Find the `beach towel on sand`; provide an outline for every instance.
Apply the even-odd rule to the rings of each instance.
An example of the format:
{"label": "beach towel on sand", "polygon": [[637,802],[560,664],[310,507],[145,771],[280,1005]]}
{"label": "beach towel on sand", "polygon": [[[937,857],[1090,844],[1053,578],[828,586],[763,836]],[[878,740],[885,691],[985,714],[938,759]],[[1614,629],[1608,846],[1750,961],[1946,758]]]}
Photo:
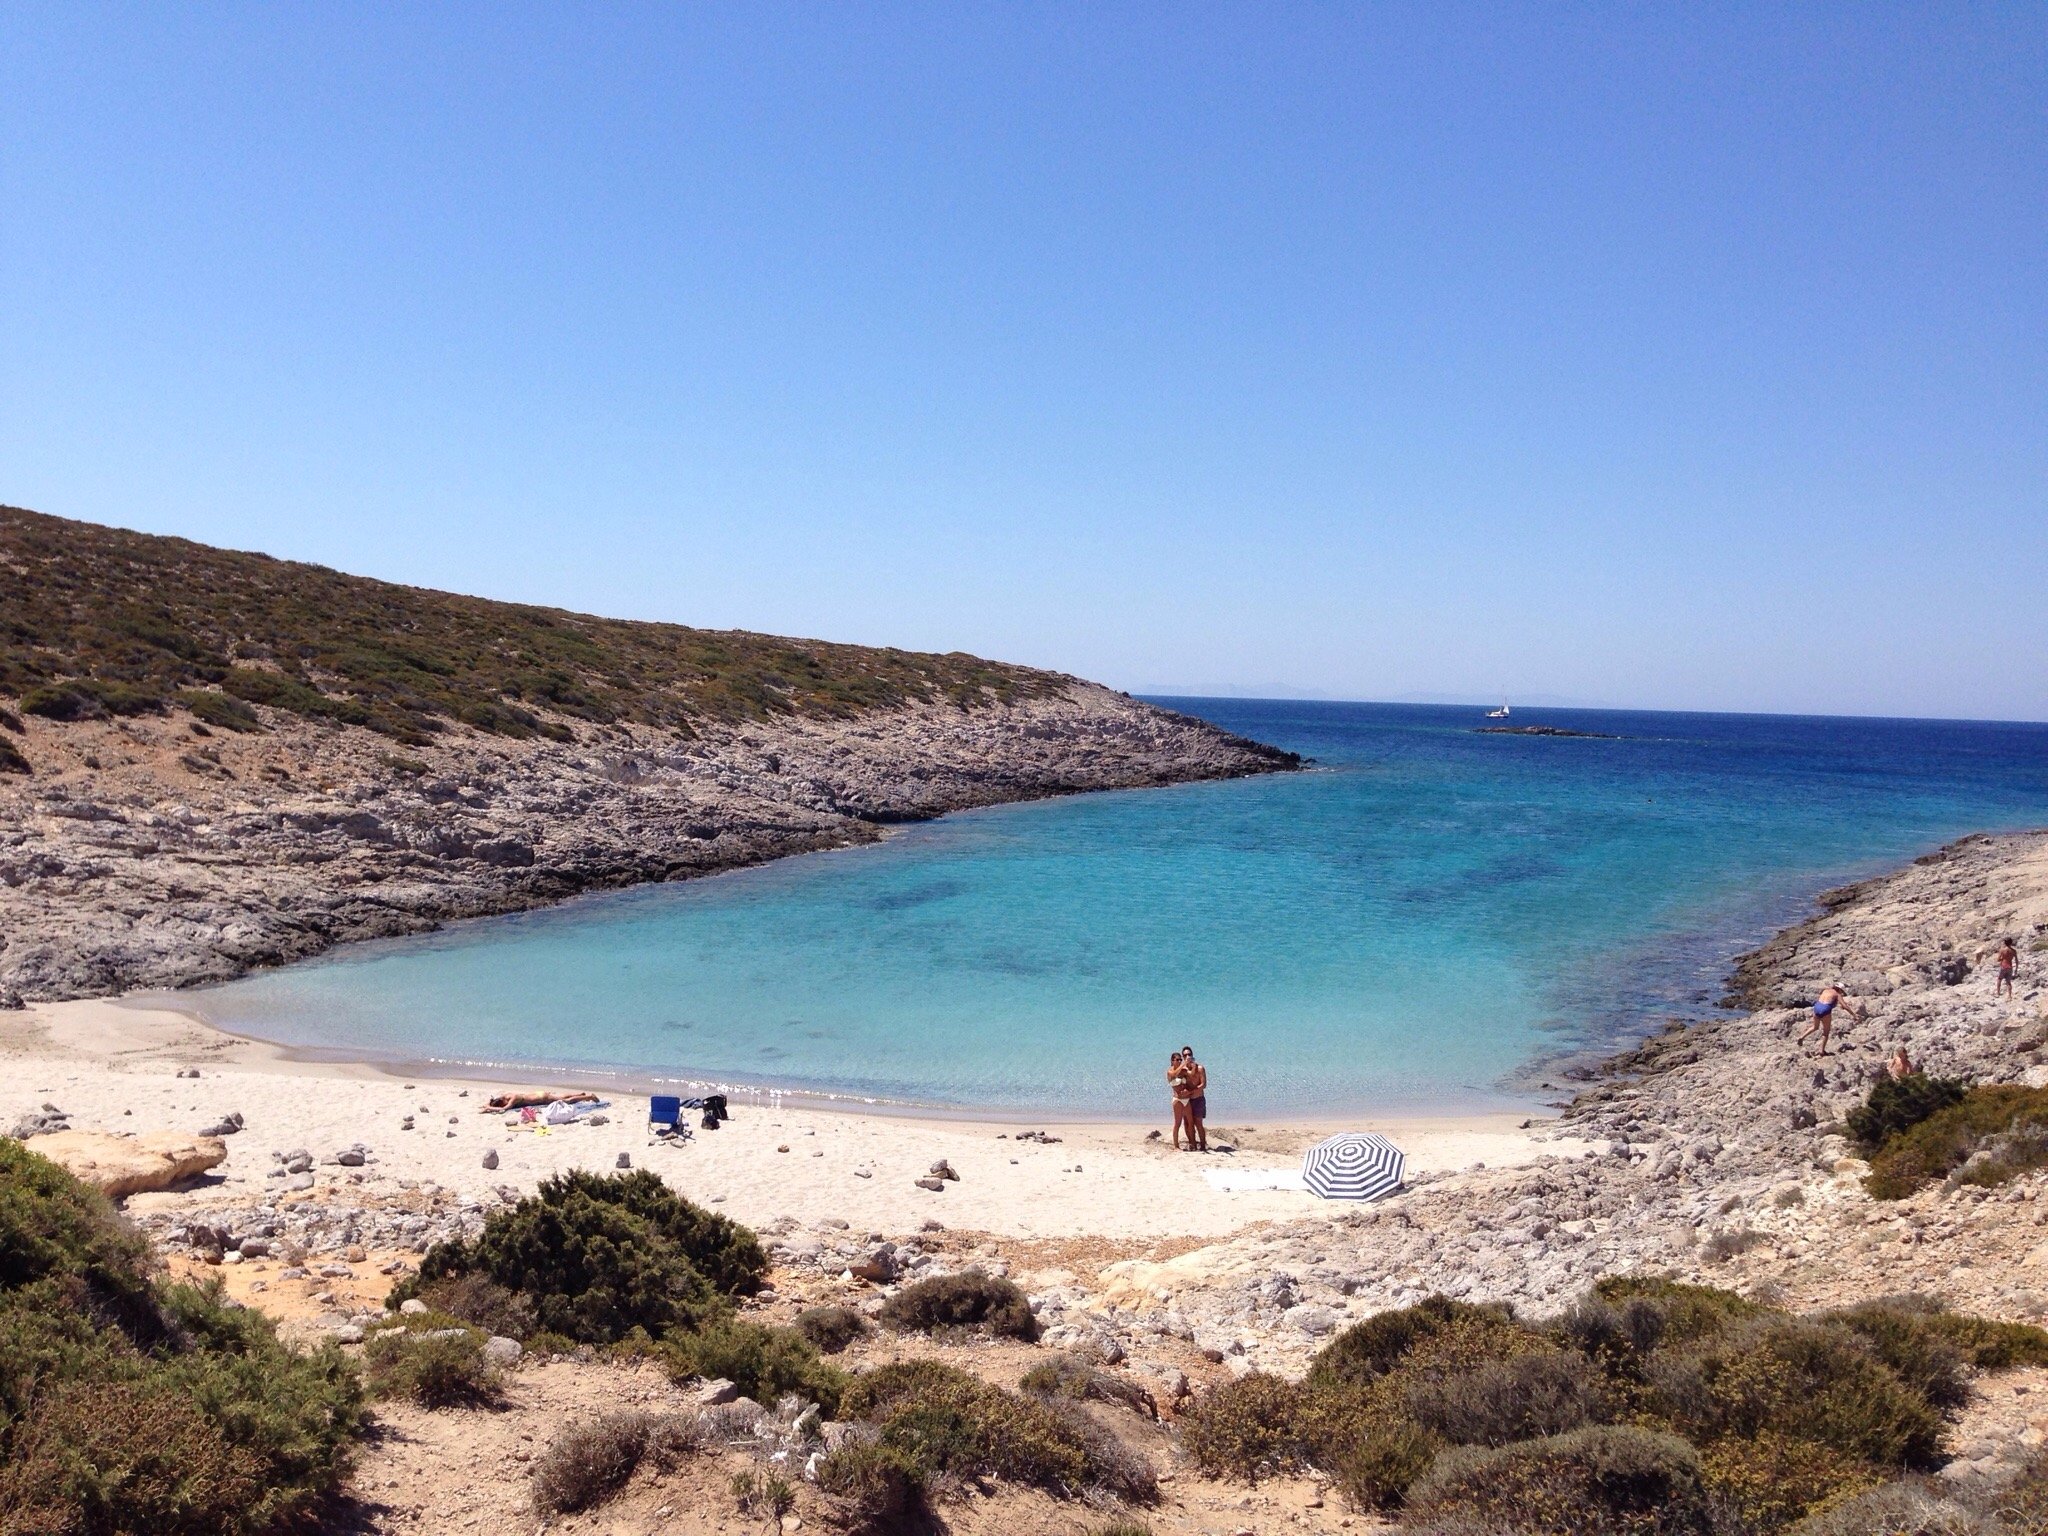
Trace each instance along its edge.
{"label": "beach towel on sand", "polygon": [[1305,1188],[1302,1172],[1298,1167],[1282,1168],[1212,1168],[1204,1170],[1204,1177],[1211,1187],[1224,1191],[1301,1190]]}

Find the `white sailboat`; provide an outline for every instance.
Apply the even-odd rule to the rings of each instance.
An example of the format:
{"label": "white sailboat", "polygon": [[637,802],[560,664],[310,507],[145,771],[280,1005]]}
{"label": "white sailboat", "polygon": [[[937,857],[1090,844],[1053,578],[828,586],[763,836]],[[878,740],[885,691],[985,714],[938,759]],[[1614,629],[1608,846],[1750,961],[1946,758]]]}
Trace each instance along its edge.
{"label": "white sailboat", "polygon": [[1486,718],[1495,719],[1508,718],[1512,712],[1505,697],[1500,708],[1487,713]]}

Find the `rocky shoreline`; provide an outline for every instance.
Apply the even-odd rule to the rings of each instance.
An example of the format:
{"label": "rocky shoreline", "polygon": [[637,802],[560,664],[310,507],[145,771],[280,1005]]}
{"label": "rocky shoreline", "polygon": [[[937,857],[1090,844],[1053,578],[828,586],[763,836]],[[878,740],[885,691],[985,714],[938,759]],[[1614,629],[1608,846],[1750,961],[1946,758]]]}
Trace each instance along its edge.
{"label": "rocky shoreline", "polygon": [[[1540,1136],[1592,1142],[1596,1150],[1501,1172],[1482,1168],[1423,1181],[1376,1205],[1247,1235],[1162,1262],[1110,1265],[1092,1296],[1074,1302],[1121,1332],[1172,1338],[1241,1363],[1296,1370],[1333,1327],[1434,1293],[1555,1313],[1603,1274],[1650,1270],[1820,1306],[1919,1289],[1988,1314],[2034,1321],[2048,1318],[2048,1177],[2034,1172],[1996,1189],[1937,1187],[1896,1203],[1871,1200],[1840,1124],[1900,1044],[1928,1071],[1975,1081],[2048,1084],[2048,997],[2036,948],[2011,1002],[1992,998],[1992,979],[1977,963],[2006,934],[2048,949],[2048,832],[1966,838],[1900,871],[1827,894],[1820,911],[1738,962],[1735,989],[1763,1005],[1746,1015],[1678,1027],[1616,1057]],[[1870,1010],[1825,1059],[1795,1044],[1814,994],[1830,981],[1846,985]]]}
{"label": "rocky shoreline", "polygon": [[276,710],[261,710],[263,733],[216,732],[184,713],[59,723],[31,716],[16,722],[35,775],[0,775],[0,1006],[214,982],[359,940],[428,931],[448,921],[540,907],[583,892],[706,875],[794,854],[875,841],[888,825],[978,806],[1096,790],[1163,786],[1296,768],[1301,760],[1195,720],[1071,678],[1062,690],[966,707],[933,700],[838,719],[788,716],[679,734],[645,726],[564,722],[574,740],[514,739],[455,726],[418,746]]}

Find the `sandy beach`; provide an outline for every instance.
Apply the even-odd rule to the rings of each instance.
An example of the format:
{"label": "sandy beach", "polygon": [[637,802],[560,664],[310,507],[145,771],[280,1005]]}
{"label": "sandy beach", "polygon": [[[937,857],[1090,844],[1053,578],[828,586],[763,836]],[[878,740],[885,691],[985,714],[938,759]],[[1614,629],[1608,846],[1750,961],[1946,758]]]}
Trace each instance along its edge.
{"label": "sandy beach", "polygon": [[[1003,1237],[1216,1238],[1254,1225],[1343,1210],[1298,1190],[1219,1190],[1204,1175],[1214,1169],[1291,1171],[1308,1143],[1336,1128],[1375,1128],[1397,1138],[1416,1176],[1515,1166],[1579,1147],[1537,1139],[1526,1115],[1508,1112],[1431,1117],[1377,1116],[1362,1124],[1212,1122],[1212,1141],[1232,1144],[1234,1153],[1179,1154],[1164,1143],[1165,1115],[1156,1124],[956,1119],[847,1112],[737,1097],[728,1123],[681,1146],[656,1142],[646,1131],[644,1097],[617,1093],[602,1125],[511,1128],[480,1107],[494,1094],[534,1085],[534,1078],[398,1077],[378,1064],[295,1060],[278,1047],[221,1032],[184,1012],[83,999],[0,1014],[0,1123],[55,1103],[78,1129],[191,1135],[233,1113],[244,1117],[223,1164],[206,1178],[205,1200],[242,1201],[265,1194],[279,1155],[303,1148],[314,1155],[317,1186],[375,1196],[428,1183],[473,1202],[571,1168],[612,1169],[621,1155],[658,1171],[681,1191],[757,1227],[785,1217],[804,1225],[835,1220],[882,1232],[916,1230],[926,1221]],[[916,1185],[942,1159],[960,1175],[940,1193]],[[332,1155],[359,1142],[371,1157],[360,1169],[334,1166]],[[1035,1128],[1057,1141],[1018,1140]],[[549,1073],[549,1086],[575,1080]]]}

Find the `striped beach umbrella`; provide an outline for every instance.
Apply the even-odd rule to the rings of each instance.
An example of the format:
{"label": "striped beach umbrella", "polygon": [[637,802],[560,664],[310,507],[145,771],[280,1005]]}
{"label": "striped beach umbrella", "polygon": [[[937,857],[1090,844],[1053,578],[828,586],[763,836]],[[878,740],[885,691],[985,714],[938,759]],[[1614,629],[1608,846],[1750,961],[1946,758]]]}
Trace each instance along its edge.
{"label": "striped beach umbrella", "polygon": [[1388,1139],[1375,1133],[1349,1132],[1332,1136],[1312,1146],[1303,1157],[1302,1172],[1305,1185],[1312,1192],[1326,1199],[1371,1200],[1401,1187],[1405,1171],[1405,1155]]}

